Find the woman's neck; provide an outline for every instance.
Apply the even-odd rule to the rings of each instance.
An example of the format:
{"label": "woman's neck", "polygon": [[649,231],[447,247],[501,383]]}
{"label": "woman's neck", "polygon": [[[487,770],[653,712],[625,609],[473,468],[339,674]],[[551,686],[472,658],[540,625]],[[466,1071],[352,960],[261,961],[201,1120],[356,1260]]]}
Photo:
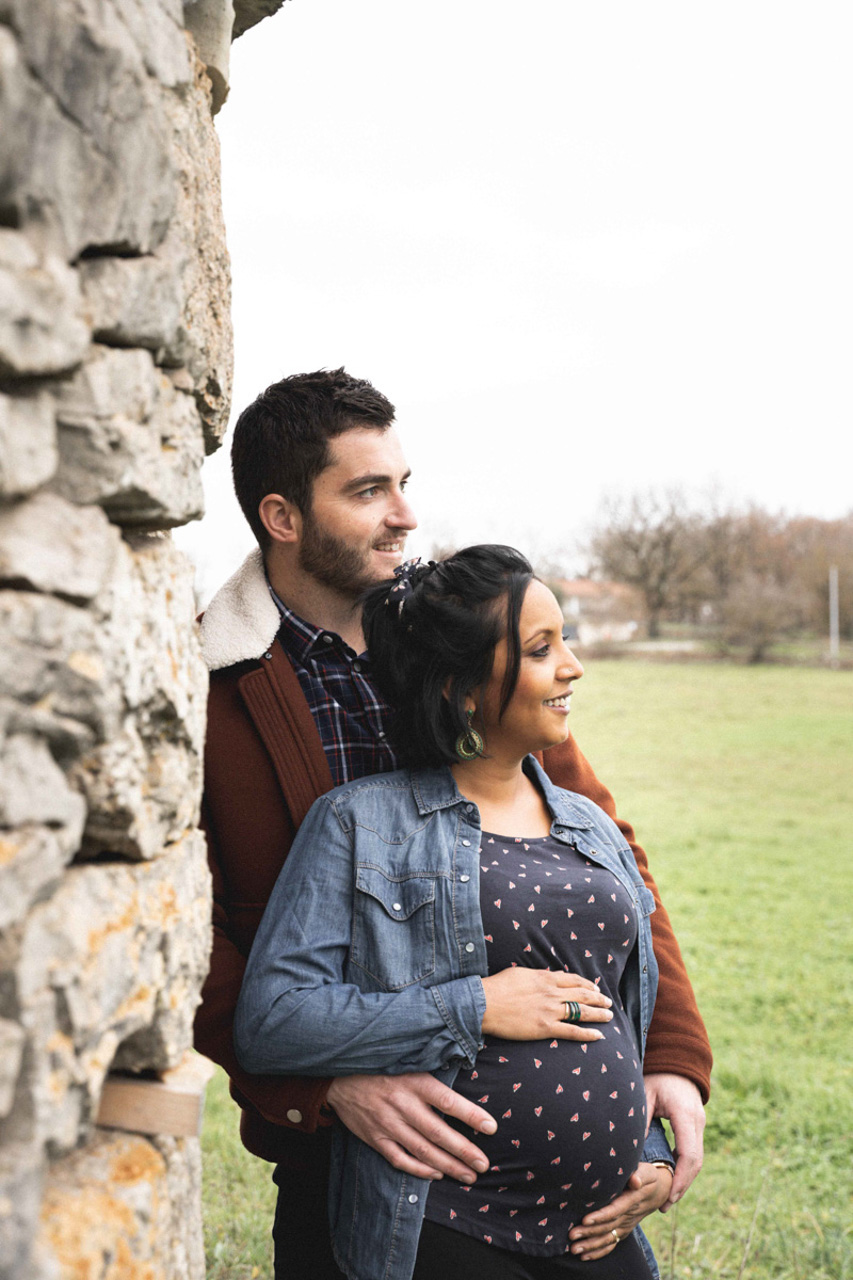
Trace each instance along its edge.
{"label": "woman's neck", "polygon": [[473,761],[456,763],[450,767],[456,784],[463,796],[477,805],[483,829],[503,836],[537,837],[550,834],[551,816],[539,789],[523,770],[521,761],[508,761],[491,758],[480,758]]}

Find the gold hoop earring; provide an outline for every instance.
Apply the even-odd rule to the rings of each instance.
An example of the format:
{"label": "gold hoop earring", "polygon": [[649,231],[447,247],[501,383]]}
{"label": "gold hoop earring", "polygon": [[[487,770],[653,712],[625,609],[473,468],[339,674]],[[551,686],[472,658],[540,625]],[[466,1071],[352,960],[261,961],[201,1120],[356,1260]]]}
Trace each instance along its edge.
{"label": "gold hoop earring", "polygon": [[458,736],[455,745],[455,751],[461,761],[469,761],[484,755],[485,746],[483,738],[473,727],[472,723],[474,710],[467,710],[468,724],[466,730]]}

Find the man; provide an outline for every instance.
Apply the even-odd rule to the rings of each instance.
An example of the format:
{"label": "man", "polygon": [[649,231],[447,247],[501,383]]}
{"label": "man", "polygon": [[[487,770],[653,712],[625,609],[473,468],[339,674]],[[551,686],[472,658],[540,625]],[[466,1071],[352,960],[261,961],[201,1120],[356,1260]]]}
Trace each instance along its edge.
{"label": "man", "polygon": [[[400,1169],[420,1177],[450,1176],[470,1183],[486,1165],[476,1145],[443,1121],[442,1112],[479,1131],[494,1131],[494,1120],[427,1075],[344,1077],[332,1081],[250,1076],[238,1066],[232,1044],[233,1015],[249,948],[276,878],[299,825],[315,799],[339,783],[396,767],[386,736],[387,709],[373,687],[360,624],[359,598],[368,586],[389,577],[403,558],[406,536],[417,524],[404,492],[409,472],[393,427],[394,407],[370,385],[339,370],[289,377],[269,388],[240,415],[231,455],[236,493],[260,546],[213,599],[202,623],[203,650],[211,672],[204,812],[214,886],[214,951],[196,1023],[196,1046],[226,1068],[242,1112],[241,1135],[249,1151],[274,1163],[279,1194],[274,1227],[277,1278],[321,1280],[342,1276],[331,1255],[326,1209],[330,1123],[334,1115]],[[679,1155],[671,1202],[681,1196],[701,1166],[703,1108],[709,1090],[710,1049],[674,936],[640,848],[634,843],[638,864],[659,905],[651,921],[661,982],[644,1065],[650,1113],[671,1118]],[[613,800],[571,740],[545,754],[545,768],[557,784],[587,795],[615,818]],[[619,823],[629,842],[634,832]]]}

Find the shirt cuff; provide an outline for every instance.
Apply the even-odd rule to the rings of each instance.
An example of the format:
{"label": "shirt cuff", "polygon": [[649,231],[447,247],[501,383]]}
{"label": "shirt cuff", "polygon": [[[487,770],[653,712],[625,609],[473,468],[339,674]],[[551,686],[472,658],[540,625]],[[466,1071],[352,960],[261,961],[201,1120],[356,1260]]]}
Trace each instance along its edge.
{"label": "shirt cuff", "polygon": [[438,985],[430,989],[439,1011],[469,1065],[473,1067],[479,1050],[483,1047],[482,1026],[486,1003],[482,980],[478,975]]}

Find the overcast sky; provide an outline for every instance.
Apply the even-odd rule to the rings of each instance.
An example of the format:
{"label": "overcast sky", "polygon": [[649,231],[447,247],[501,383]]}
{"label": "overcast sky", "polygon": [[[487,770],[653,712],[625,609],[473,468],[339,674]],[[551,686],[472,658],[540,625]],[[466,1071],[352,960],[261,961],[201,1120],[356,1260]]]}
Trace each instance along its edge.
{"label": "overcast sky", "polygon": [[[583,567],[576,550],[608,494],[679,484],[780,510],[835,518],[853,509],[853,240],[851,7],[847,2],[581,3],[577,0],[471,0],[426,4],[389,0],[292,0],[236,42],[232,52],[231,96],[219,116],[226,223],[234,277],[235,412],[284,374],[339,365],[374,382],[397,406],[398,426],[414,475],[411,493],[422,522],[412,550],[427,553],[433,542],[507,541],[534,555],[566,551],[567,568]],[[229,491],[227,443],[206,466],[207,518],[175,536],[197,558],[204,597],[230,573],[253,542]]]}

